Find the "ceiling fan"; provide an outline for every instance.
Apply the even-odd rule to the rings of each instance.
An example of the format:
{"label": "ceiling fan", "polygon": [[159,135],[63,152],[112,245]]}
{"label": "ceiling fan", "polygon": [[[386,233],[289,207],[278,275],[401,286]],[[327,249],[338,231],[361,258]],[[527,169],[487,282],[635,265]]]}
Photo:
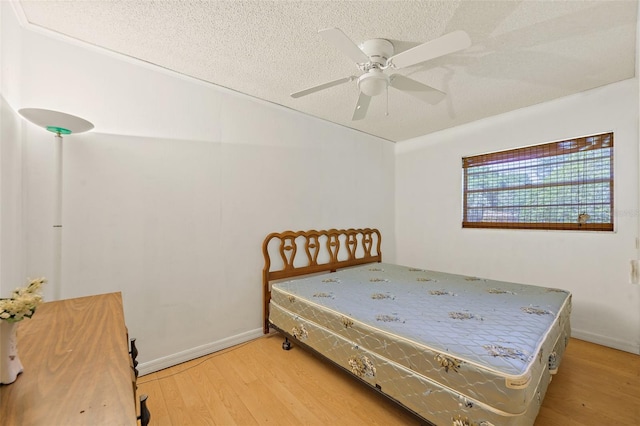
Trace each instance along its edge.
{"label": "ceiling fan", "polygon": [[386,69],[400,69],[462,50],[471,46],[471,40],[466,32],[458,30],[394,55],[394,45],[387,39],[373,39],[365,41],[358,46],[343,32],[339,28],[320,29],[319,34],[329,43],[335,46],[355,62],[362,74],[358,76],[354,75],[325,83],[293,93],[290,97],[299,98],[335,86],[356,80],[360,93],[353,116],[351,120],[360,120],[365,117],[372,97],[387,92],[389,86],[409,94],[432,105],[441,101],[446,94],[439,90],[400,74],[385,74]]}

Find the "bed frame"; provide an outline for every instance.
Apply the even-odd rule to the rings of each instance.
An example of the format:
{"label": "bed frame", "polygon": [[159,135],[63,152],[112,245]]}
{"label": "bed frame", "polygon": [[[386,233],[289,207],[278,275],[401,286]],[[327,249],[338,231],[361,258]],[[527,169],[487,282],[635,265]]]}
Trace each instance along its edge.
{"label": "bed frame", "polygon": [[[434,349],[424,346],[429,355],[420,371],[407,364],[406,357],[396,362],[393,358],[396,351],[404,351],[404,344],[396,344],[391,352],[378,353],[375,348],[369,348],[361,332],[369,330],[365,323],[359,331],[335,332],[349,327],[337,311],[332,319],[313,312],[311,317],[322,320],[326,319],[329,328],[304,318],[304,312],[313,302],[290,311],[283,306],[295,300],[287,283],[279,284],[289,290],[278,289],[274,306],[271,306],[271,282],[304,275],[335,272],[339,269],[382,261],[380,232],[376,229],[360,229],[309,231],[287,231],[268,235],[263,243],[264,266],[263,273],[263,295],[264,333],[268,334],[271,329],[280,332],[285,339],[282,348],[287,351],[292,347],[289,339],[340,368],[354,378],[398,404],[416,417],[421,424],[443,424],[448,415],[455,425],[490,424],[531,425],[538,413],[540,404],[564,351],[570,331],[570,294],[560,295],[554,292],[568,293],[562,290],[541,288],[544,302],[548,294],[554,294],[551,299],[560,304],[552,325],[547,328],[532,356],[527,361],[527,371],[518,376],[499,370],[491,370],[492,365],[486,366],[469,362],[468,376],[448,377],[449,369],[458,372],[456,368],[467,361],[446,356],[449,349]],[[347,360],[344,352],[337,353],[334,348],[350,348],[365,353],[365,367],[376,360],[380,361],[378,376],[372,366],[373,374],[366,377],[355,372],[351,357]],[[488,383],[480,390],[487,391],[487,395],[476,394],[467,384]],[[487,284],[479,290],[484,297],[484,290],[497,294],[518,293],[491,288]],[[497,356],[511,357],[511,348],[498,346]],[[373,346],[388,348],[386,339],[372,339]],[[354,272],[354,282],[363,283],[358,271],[345,271],[346,276]],[[319,282],[337,282],[324,275],[311,280]],[[475,281],[480,279],[448,274],[459,280]],[[295,333],[299,325],[305,333],[302,339]],[[402,273],[404,267],[389,265],[390,269]],[[422,395],[438,395],[429,401],[423,401]],[[304,327],[305,323],[311,328],[307,337]],[[469,420],[468,414],[477,417],[478,422]],[[507,398],[494,398],[496,391]],[[381,271],[380,267],[363,269]],[[408,346],[419,351],[424,347]],[[466,286],[465,281],[458,281],[458,285]],[[274,323],[270,323],[270,313],[273,317]],[[420,269],[408,269],[426,272]]]}
{"label": "bed frame", "polygon": [[[269,234],[263,242],[263,254],[265,262],[263,272],[263,334],[269,334],[269,303],[271,299],[271,281],[284,279],[302,275],[324,272],[334,272],[338,269],[357,265],[382,261],[381,246],[381,234],[377,229],[366,228],[362,229],[331,230],[287,231]],[[282,260],[283,268],[271,271],[272,264],[270,251],[275,244]],[[303,252],[298,249],[299,244],[304,248]],[[274,239],[276,243],[271,243]]]}

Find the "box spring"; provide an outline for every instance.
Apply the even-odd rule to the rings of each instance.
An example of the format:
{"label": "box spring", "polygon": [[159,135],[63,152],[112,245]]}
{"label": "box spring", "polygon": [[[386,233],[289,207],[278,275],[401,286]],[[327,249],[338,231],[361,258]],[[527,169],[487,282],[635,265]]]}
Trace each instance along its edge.
{"label": "box spring", "polygon": [[269,322],[303,342],[434,424],[458,424],[533,425],[551,376],[557,370],[570,334],[570,294],[560,290],[480,279],[387,264],[362,266],[332,274],[279,283],[273,286]]}

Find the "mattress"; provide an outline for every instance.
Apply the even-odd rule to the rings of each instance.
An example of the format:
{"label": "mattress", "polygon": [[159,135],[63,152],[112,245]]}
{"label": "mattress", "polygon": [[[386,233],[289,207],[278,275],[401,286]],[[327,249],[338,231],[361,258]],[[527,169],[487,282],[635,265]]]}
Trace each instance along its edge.
{"label": "mattress", "polygon": [[488,280],[382,263],[365,265],[332,273],[273,284],[270,306],[270,322],[318,351],[428,420],[437,424],[455,423],[521,425],[533,424],[552,373],[557,369],[570,334],[571,295],[564,290]]}

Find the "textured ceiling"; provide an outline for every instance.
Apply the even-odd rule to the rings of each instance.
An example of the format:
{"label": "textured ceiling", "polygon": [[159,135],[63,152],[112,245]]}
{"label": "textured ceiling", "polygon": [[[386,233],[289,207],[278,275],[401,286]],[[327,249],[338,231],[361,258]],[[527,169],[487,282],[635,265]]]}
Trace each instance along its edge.
{"label": "textured ceiling", "polygon": [[[635,73],[637,1],[331,1],[130,1],[39,1],[21,0],[21,4],[28,22],[83,41],[293,109],[396,142],[632,77]],[[373,98],[366,119],[359,121],[350,121],[359,94],[355,81],[296,99],[291,98],[289,94],[315,85],[361,73],[348,57],[320,37],[317,30],[332,27],[340,27],[356,44],[371,38],[385,38],[393,42],[396,53],[455,30],[465,30],[473,41],[469,49],[397,71],[402,74],[446,92],[447,96],[438,104],[430,105],[391,87],[388,94],[388,115],[385,94]]]}

